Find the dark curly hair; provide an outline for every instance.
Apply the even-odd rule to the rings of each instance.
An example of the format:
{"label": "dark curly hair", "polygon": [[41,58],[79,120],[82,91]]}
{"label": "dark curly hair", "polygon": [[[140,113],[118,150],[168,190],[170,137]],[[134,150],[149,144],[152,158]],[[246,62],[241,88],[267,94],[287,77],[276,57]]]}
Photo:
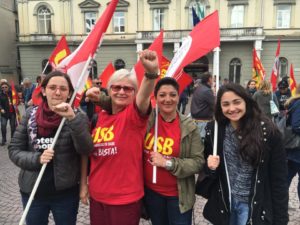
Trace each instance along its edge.
{"label": "dark curly hair", "polygon": [[240,119],[238,127],[236,131],[238,135],[242,137],[239,144],[239,151],[241,158],[245,161],[249,163],[254,167],[258,165],[261,153],[264,151],[264,146],[262,138],[263,134],[261,123],[263,121],[273,127],[274,127],[271,121],[267,117],[263,115],[258,105],[240,84],[230,83],[225,85],[221,86],[218,92],[217,97],[215,112],[215,117],[219,125],[225,125],[230,122],[228,118],[224,116],[221,106],[221,99],[225,92],[232,92],[240,97],[245,101],[246,107],[245,115]]}

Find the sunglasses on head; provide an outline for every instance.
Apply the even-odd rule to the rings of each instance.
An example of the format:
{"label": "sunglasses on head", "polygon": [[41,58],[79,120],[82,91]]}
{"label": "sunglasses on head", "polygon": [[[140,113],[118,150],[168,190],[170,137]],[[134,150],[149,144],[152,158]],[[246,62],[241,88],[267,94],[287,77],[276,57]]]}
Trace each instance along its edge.
{"label": "sunglasses on head", "polygon": [[111,87],[110,87],[112,91],[117,92],[119,92],[122,88],[125,93],[130,93],[135,90],[133,87],[127,86],[115,85],[111,85]]}

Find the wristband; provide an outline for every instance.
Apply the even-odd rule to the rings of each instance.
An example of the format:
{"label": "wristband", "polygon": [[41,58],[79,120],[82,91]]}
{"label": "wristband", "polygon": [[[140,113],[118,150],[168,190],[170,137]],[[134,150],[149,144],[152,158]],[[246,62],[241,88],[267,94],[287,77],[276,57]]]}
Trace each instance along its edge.
{"label": "wristband", "polygon": [[159,75],[158,73],[151,73],[145,72],[144,76],[148,79],[156,79],[160,76]]}

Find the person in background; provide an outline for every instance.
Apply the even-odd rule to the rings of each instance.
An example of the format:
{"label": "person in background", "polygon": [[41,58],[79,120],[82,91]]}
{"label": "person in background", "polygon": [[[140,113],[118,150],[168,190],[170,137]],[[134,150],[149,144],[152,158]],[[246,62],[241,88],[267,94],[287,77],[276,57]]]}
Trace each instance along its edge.
{"label": "person in background", "polygon": [[32,105],[33,104],[32,101],[32,94],[35,88],[35,87],[34,83],[33,85],[30,79],[28,78],[24,78],[23,83],[23,93],[25,105],[26,108]]}
{"label": "person in background", "polygon": [[209,187],[207,195],[208,199],[203,211],[203,216],[213,224],[218,225],[242,225],[251,224],[260,225],[264,224],[281,225],[288,225],[288,194],[286,157],[281,134],[270,119],[262,114],[257,104],[241,85],[232,83],[220,87],[218,92],[215,113],[215,118],[219,126],[218,131],[217,156],[212,155],[213,150],[214,122],[208,123],[205,141],[205,154],[207,158],[207,162],[205,171],[211,183],[208,182]]}
{"label": "person in background", "polygon": [[[289,117],[288,121],[290,124],[292,128],[294,133],[300,135],[300,84],[298,84],[296,88],[296,92],[294,96],[290,98],[286,101],[285,106],[289,113]],[[297,189],[299,201],[300,201],[300,148],[295,148],[297,149],[286,149],[287,153],[288,167],[288,181],[289,187],[291,183],[293,178],[298,174],[298,180]]]}
{"label": "person in background", "polygon": [[[85,111],[90,121],[92,120],[94,114],[100,112],[101,108],[100,106],[96,105],[92,102],[90,101],[88,97],[86,97],[86,92],[84,92],[80,103],[80,107]],[[102,83],[101,79],[96,78],[92,80],[92,87],[100,88],[99,89],[100,91],[106,93],[104,94],[108,95],[107,91],[105,88],[101,87]]]}
{"label": "person in background", "polygon": [[[8,148],[9,152],[9,156],[13,163],[20,167],[19,183],[23,206],[25,208],[41,168],[43,164],[47,163],[46,169],[39,185],[35,196],[26,218],[26,225],[47,225],[50,210],[52,214],[56,225],[76,225],[76,219],[78,211],[79,201],[80,159],[82,155],[87,155],[93,150],[93,145],[89,130],[88,120],[85,114],[78,111],[74,111],[68,102],[74,90],[70,79],[68,75],[58,71],[54,71],[47,75],[41,84],[42,90],[42,104],[28,108],[20,124],[17,128],[14,136]],[[55,135],[63,117],[66,119],[54,148],[50,148]]]}
{"label": "person in background", "polygon": [[215,97],[211,88],[211,86],[213,83],[212,73],[207,72],[202,75],[201,80],[201,81],[194,92],[191,104],[191,115],[198,127],[200,135],[200,136],[203,140],[205,136],[205,127],[209,121],[213,120],[214,107],[215,101]]}
{"label": "person in background", "polygon": [[221,86],[224,85],[228,84],[229,82],[228,78],[224,78],[222,82]]}
{"label": "person in background", "polygon": [[246,88],[247,91],[252,97],[254,94],[257,90],[256,85],[256,81],[251,79],[251,80],[248,81]]}
{"label": "person in background", "polygon": [[284,115],[286,110],[284,104],[285,106],[285,102],[291,97],[291,91],[290,91],[288,82],[285,78],[278,83],[278,89],[275,93],[278,101],[279,103],[279,109],[281,113],[281,115]]}
{"label": "person in background", "polygon": [[7,125],[8,121],[10,122],[11,138],[12,138],[16,128],[16,113],[13,105],[12,94],[9,84],[6,82],[2,82],[0,88],[1,86],[0,99],[0,103],[1,123],[1,127],[2,137],[1,146],[5,145],[7,141]]}
{"label": "person in background", "polygon": [[[142,158],[142,154],[143,142],[146,131],[148,119],[151,111],[150,96],[153,90],[159,69],[157,54],[153,51],[145,50],[139,53],[140,60],[145,70],[145,75],[140,86],[139,91],[136,75],[123,68],[115,72],[110,78],[107,86],[112,105],[112,111],[110,112],[103,110],[99,113],[97,122],[92,132],[92,136],[94,143],[94,150],[90,157],[91,164],[89,177],[87,182],[87,168],[83,166],[82,169],[81,192],[82,202],[86,202],[86,200],[90,195],[90,213],[91,225],[138,225],[141,213],[142,198],[144,194]],[[100,89],[94,87],[87,91],[86,96],[92,101],[100,103]],[[86,192],[88,182],[89,188],[89,193]],[[132,143],[134,137],[134,145]]]}
{"label": "person in background", "polygon": [[184,114],[185,114],[186,106],[188,104],[189,96],[189,86],[187,86],[183,91],[180,96],[179,98],[179,102],[177,107],[179,112],[180,110],[181,106],[182,108],[182,109],[181,113]]}
{"label": "person in background", "polygon": [[[155,87],[154,93],[155,99],[159,109],[158,120],[158,140],[159,142],[157,152],[153,152],[154,138],[155,109],[153,110],[148,125],[148,131],[145,137],[144,146],[144,161],[145,205],[153,225],[174,225],[178,224],[185,225],[192,225],[192,211],[195,200],[195,174],[201,170],[204,164],[203,147],[197,127],[190,117],[186,117],[176,110],[179,99],[179,86],[175,79],[166,77],[158,81]],[[157,166],[157,181],[154,185],[152,181],[153,175],[153,166]]]}
{"label": "person in background", "polygon": [[271,119],[276,115],[273,115],[271,113],[270,100],[273,100],[277,107],[279,107],[278,101],[276,96],[272,91],[272,86],[270,82],[266,80],[262,80],[259,86],[259,90],[254,93],[253,98],[257,103],[260,109],[265,115]]}

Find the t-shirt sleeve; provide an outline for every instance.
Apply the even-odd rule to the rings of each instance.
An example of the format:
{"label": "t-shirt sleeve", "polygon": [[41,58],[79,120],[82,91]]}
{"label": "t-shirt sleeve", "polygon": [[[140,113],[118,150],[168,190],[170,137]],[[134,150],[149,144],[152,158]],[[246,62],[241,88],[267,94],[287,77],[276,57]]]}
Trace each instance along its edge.
{"label": "t-shirt sleeve", "polygon": [[127,117],[128,123],[133,124],[134,124],[139,127],[145,127],[147,123],[149,116],[151,112],[151,103],[149,103],[149,107],[147,113],[145,114],[141,114],[138,109],[136,103],[135,99],[134,102],[128,106],[127,113]]}

